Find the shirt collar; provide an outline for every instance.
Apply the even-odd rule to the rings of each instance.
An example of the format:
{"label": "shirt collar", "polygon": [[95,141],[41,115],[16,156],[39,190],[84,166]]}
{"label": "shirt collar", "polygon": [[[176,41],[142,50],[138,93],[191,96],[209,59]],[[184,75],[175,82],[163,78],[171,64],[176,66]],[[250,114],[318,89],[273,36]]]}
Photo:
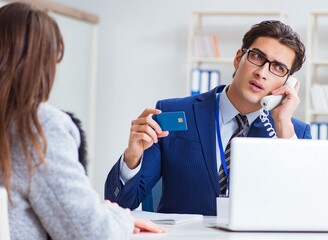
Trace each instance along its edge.
{"label": "shirt collar", "polygon": [[[227,96],[226,91],[228,89],[229,85],[227,85],[222,91],[220,97],[220,113],[222,116],[222,120],[224,125],[225,124],[233,119],[239,112],[234,106],[231,102]],[[246,114],[247,119],[249,123],[250,126],[253,122],[260,114],[261,109],[257,110],[257,111]]]}

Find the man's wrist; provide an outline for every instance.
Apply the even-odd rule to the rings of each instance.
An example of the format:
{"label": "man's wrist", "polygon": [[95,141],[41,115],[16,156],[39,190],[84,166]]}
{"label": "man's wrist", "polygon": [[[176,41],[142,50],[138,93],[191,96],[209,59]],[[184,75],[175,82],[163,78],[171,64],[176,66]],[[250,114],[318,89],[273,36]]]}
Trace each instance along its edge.
{"label": "man's wrist", "polygon": [[129,150],[130,149],[126,149],[124,153],[124,161],[128,167],[128,168],[133,169],[135,169],[138,165],[139,167],[141,156],[143,155],[131,154]]}
{"label": "man's wrist", "polygon": [[291,138],[295,133],[294,126],[291,121],[287,121],[289,122],[283,122],[275,123],[275,127],[278,139],[279,138]]}
{"label": "man's wrist", "polygon": [[124,185],[130,181],[140,170],[142,162],[143,157],[141,155],[141,159],[139,164],[136,168],[132,169],[130,169],[127,165],[124,160],[124,154],[123,154],[120,159],[120,179]]}

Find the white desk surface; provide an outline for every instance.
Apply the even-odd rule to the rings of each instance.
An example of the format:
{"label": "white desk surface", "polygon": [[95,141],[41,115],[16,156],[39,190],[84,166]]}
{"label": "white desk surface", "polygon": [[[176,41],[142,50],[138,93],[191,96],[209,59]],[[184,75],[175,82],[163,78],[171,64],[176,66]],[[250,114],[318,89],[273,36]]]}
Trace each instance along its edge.
{"label": "white desk surface", "polygon": [[131,239],[154,239],[177,240],[175,239],[184,240],[197,240],[195,239],[204,240],[247,240],[315,240],[320,239],[328,240],[328,233],[306,233],[284,232],[231,232],[212,227],[216,220],[216,217],[204,217],[204,221],[175,225],[160,225],[165,228],[167,232],[163,234],[157,234],[144,232],[137,234],[133,235]]}

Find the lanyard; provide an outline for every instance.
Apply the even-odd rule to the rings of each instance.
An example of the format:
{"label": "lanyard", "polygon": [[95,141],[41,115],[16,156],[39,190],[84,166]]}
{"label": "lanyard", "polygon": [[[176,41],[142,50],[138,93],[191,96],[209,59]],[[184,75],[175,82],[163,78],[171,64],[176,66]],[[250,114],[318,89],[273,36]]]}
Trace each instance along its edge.
{"label": "lanyard", "polygon": [[217,137],[220,153],[221,163],[225,174],[226,174],[227,178],[227,182],[226,186],[228,190],[229,187],[229,173],[227,167],[225,156],[222,144],[220,129],[219,114],[219,109],[220,93],[218,93],[216,100],[216,123]]}

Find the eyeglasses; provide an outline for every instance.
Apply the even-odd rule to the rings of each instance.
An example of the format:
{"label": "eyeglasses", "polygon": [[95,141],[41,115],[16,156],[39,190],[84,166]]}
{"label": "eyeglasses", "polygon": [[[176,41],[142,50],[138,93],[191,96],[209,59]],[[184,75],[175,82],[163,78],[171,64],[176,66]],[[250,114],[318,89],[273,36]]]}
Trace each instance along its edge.
{"label": "eyeglasses", "polygon": [[242,50],[246,53],[247,53],[247,60],[251,63],[257,66],[261,67],[268,62],[269,62],[269,71],[273,74],[279,77],[283,77],[287,75],[290,71],[284,64],[275,61],[271,61],[266,58],[263,54],[259,52],[254,50],[248,49],[243,48]]}

